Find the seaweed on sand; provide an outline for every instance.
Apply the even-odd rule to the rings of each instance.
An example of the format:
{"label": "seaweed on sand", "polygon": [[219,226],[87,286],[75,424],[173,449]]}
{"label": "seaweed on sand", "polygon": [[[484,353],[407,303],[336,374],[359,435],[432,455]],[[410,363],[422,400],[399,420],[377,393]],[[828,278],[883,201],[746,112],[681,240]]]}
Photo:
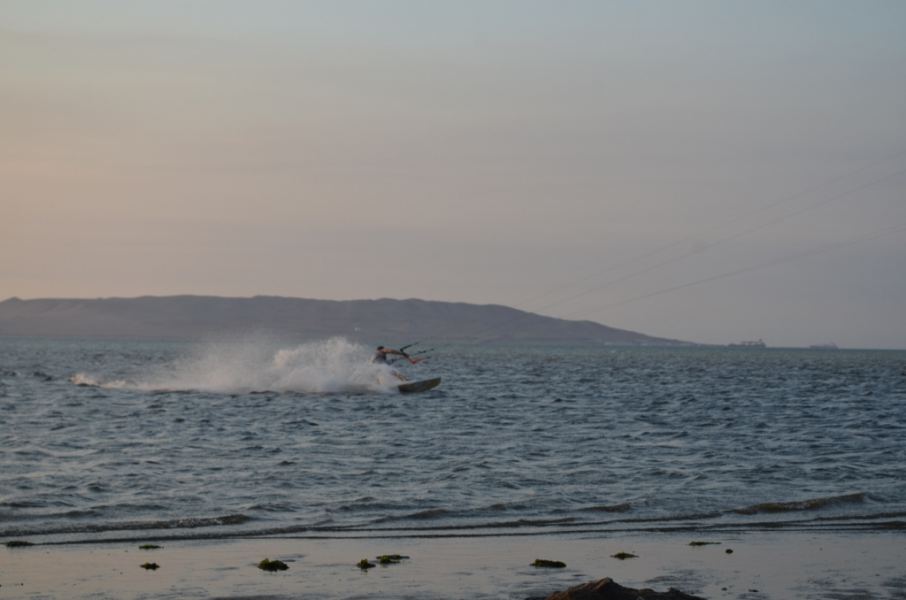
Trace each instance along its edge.
{"label": "seaweed on sand", "polygon": [[381,555],[377,557],[378,563],[382,565],[394,564],[398,564],[401,560],[410,558],[409,556],[397,554],[387,554],[385,555]]}
{"label": "seaweed on sand", "polygon": [[271,572],[282,571],[287,570],[289,567],[282,561],[276,559],[271,561],[269,558],[266,558],[261,561],[257,565],[259,569]]}
{"label": "seaweed on sand", "polygon": [[538,568],[565,568],[566,564],[562,561],[542,559],[536,559],[531,565]]}

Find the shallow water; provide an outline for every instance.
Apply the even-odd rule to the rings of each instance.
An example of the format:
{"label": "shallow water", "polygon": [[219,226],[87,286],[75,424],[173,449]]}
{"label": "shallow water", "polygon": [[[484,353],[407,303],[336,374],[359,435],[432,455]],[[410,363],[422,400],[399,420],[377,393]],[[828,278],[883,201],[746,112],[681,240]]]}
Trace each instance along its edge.
{"label": "shallow water", "polygon": [[303,344],[256,340],[202,344],[0,339],[0,540],[66,541],[224,537],[283,533],[316,537],[523,535],[560,532],[673,530],[738,531],[781,528],[819,530],[906,529],[906,352],[794,350],[440,346],[423,365],[399,367],[412,377],[443,376],[442,387],[425,394],[396,395],[389,369],[368,364],[369,349],[339,339]]}

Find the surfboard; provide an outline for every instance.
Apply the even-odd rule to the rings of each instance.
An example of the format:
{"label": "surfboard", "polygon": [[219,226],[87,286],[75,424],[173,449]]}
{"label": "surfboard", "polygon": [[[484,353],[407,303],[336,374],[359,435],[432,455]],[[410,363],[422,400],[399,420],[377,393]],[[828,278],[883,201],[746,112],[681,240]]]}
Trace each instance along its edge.
{"label": "surfboard", "polygon": [[417,393],[426,391],[437,387],[441,382],[441,377],[403,383],[397,386],[400,393]]}

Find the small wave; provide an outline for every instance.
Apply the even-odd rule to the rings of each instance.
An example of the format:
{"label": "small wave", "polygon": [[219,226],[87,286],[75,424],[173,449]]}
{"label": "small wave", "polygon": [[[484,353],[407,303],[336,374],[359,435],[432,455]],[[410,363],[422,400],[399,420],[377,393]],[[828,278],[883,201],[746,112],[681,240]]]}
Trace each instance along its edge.
{"label": "small wave", "polygon": [[92,509],[100,514],[113,514],[144,513],[147,514],[160,513],[166,511],[168,507],[164,504],[143,502],[118,502],[110,504],[101,504],[93,506]]}
{"label": "small wave", "polygon": [[0,531],[0,538],[81,533],[99,533],[109,531],[173,530],[236,525],[241,525],[253,519],[241,514],[213,517],[182,518],[170,520],[120,522],[71,525],[41,528],[14,528]]}
{"label": "small wave", "polygon": [[531,511],[534,505],[530,502],[522,501],[516,501],[514,502],[497,502],[489,505],[482,509],[476,509],[480,512],[486,512],[484,511],[495,513],[510,512]]}
{"label": "small wave", "polygon": [[[685,532],[689,534],[726,532],[733,533],[764,531],[836,531],[841,532],[864,531],[906,531],[906,522],[899,520],[880,520],[887,515],[878,514],[849,518],[831,522],[818,519],[783,521],[734,521],[706,524],[691,522],[664,523],[653,528],[648,522],[633,525],[631,521],[624,521],[622,526],[616,526],[621,522],[603,523],[576,522],[571,519],[543,520],[522,519],[508,522],[484,522],[471,524],[404,527],[354,527],[333,524],[329,519],[318,523],[259,528],[213,528],[200,531],[196,528],[160,527],[171,531],[154,533],[153,538],[158,541],[200,540],[257,538],[292,535],[296,539],[326,540],[331,539],[469,538],[526,536],[548,536],[554,534],[596,533],[600,534],[668,532],[674,533]],[[146,530],[140,529],[119,537],[110,535],[91,537],[95,531],[89,528],[36,531],[12,530],[0,531],[0,538],[17,538],[56,534],[90,534],[79,538],[42,542],[52,544],[129,543],[149,538]],[[117,531],[117,528],[105,528],[100,531]]]}
{"label": "small wave", "polygon": [[384,501],[380,501],[372,497],[364,497],[351,501],[353,502],[326,509],[331,513],[344,513],[370,511],[392,510],[400,508],[399,504]]}
{"label": "small wave", "polygon": [[292,511],[297,510],[298,507],[288,502],[275,502],[273,503],[259,503],[248,506],[248,510],[255,511],[281,513],[291,512]]}
{"label": "small wave", "polygon": [[632,508],[631,503],[618,503],[620,504],[591,506],[580,509],[581,512],[608,513],[616,513],[629,512]]}
{"label": "small wave", "polygon": [[610,521],[605,521],[602,523],[664,523],[677,522],[677,523],[712,520],[721,517],[724,513],[720,511],[710,511],[712,512],[688,513],[682,513],[659,516],[614,519]]}
{"label": "small wave", "polygon": [[422,520],[434,519],[446,517],[452,514],[450,510],[439,508],[434,509],[429,509],[413,513],[404,517],[405,519]]}
{"label": "small wave", "polygon": [[906,518],[906,512],[902,511],[885,511],[887,512],[869,513],[848,515],[828,516],[818,517],[812,520],[818,522],[827,521],[831,522],[836,521],[870,520],[891,519],[899,519]]}
{"label": "small wave", "polygon": [[83,509],[75,509],[59,512],[47,513],[43,513],[36,515],[28,515],[27,518],[34,519],[34,518],[59,520],[80,519],[86,519],[98,516],[98,511],[92,508],[87,508]]}
{"label": "small wave", "polygon": [[[490,520],[472,521],[463,523],[440,525],[436,524],[402,527],[403,530],[414,531],[422,530],[431,531],[463,531],[483,529],[511,529],[548,527],[558,525],[568,525],[576,522],[575,518],[570,517],[552,519],[546,518],[536,519],[524,518],[502,521]],[[442,509],[431,509],[407,515],[382,517],[363,527],[348,526],[337,528],[346,531],[376,532],[381,531],[396,531],[401,527],[373,527],[377,525],[403,523],[410,521],[427,521],[449,517],[461,518],[466,517],[481,518],[480,514],[468,514]]]}
{"label": "small wave", "polygon": [[[371,525],[375,525],[395,523],[402,523],[412,521],[430,521],[446,519],[469,519],[482,518],[487,510],[465,511],[457,511],[441,508],[434,508],[401,515],[391,515],[378,518],[371,522]],[[442,529],[474,529],[478,528],[540,526],[573,522],[574,518],[541,519],[527,519],[523,518],[505,521],[485,521],[443,526],[430,525],[427,527]]]}
{"label": "small wave", "polygon": [[419,521],[438,519],[451,516],[455,513],[447,509],[439,508],[433,508],[403,515],[382,517],[373,521],[374,524],[379,524],[414,520]]}
{"label": "small wave", "polygon": [[824,497],[796,501],[774,502],[769,502],[761,503],[733,510],[736,514],[751,515],[761,513],[775,513],[814,510],[822,509],[829,506],[841,504],[860,503],[865,501],[865,494],[861,492],[843,495]]}
{"label": "small wave", "polygon": [[[48,506],[48,502],[35,500],[12,500],[0,502],[0,508],[30,509],[31,508],[45,508]],[[70,506],[68,503],[61,503],[57,505]]]}

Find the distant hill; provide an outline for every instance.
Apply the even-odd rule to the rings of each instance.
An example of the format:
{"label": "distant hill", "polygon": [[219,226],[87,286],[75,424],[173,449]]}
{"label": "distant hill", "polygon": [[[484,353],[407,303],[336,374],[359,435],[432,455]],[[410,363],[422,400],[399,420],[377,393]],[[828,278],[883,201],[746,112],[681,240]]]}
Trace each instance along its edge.
{"label": "distant hill", "polygon": [[24,300],[13,298],[0,302],[0,335],[22,336],[184,340],[265,333],[307,339],[341,335],[355,340],[393,344],[425,338],[449,341],[489,341],[571,342],[630,345],[685,345],[685,342],[654,337],[589,321],[575,321],[552,318],[499,305],[482,305],[409,299],[405,300],[386,299],[337,301],[265,296],[238,298],[187,295],[157,297],[82,299],[44,299]]}

